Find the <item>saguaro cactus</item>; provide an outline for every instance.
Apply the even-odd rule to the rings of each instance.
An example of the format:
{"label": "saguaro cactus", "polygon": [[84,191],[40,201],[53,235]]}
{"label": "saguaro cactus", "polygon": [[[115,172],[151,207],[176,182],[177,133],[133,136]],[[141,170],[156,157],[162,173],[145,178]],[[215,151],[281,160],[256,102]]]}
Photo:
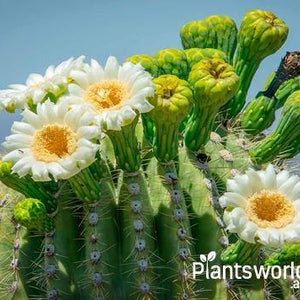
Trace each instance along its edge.
{"label": "saguaro cactus", "polygon": [[[180,33],[184,49],[164,49],[153,55],[145,54],[129,56],[121,66],[114,57],[110,57],[103,68],[95,59],[87,63],[83,57],[68,60],[56,67],[51,66],[44,75],[30,75],[25,85],[13,85],[0,93],[0,107],[10,113],[22,109],[23,121],[13,123],[11,135],[6,138],[0,164],[0,299],[91,299],[95,300],[110,299],[298,299],[297,292],[286,278],[279,279],[268,276],[246,281],[237,274],[231,278],[210,276],[211,267],[250,266],[265,268],[300,262],[300,178],[292,173],[286,159],[294,157],[300,150],[299,105],[299,52],[288,52],[276,72],[271,74],[260,93],[243,109],[251,81],[263,58],[277,51],[286,39],[288,32],[286,24],[271,12],[253,10],[247,13],[238,32],[234,21],[226,16],[213,16],[184,25]],[[264,138],[259,134],[273,123],[276,110],[284,107],[276,129]],[[196,276],[194,267],[202,264],[203,270]]]}

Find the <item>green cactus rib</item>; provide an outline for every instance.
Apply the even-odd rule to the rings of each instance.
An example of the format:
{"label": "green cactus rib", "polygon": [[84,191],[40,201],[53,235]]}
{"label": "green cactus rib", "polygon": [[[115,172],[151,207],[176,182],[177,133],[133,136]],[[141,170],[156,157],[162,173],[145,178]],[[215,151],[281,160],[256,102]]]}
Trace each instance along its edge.
{"label": "green cactus rib", "polygon": [[142,116],[141,117],[143,126],[143,130],[144,132],[143,136],[145,140],[146,144],[150,144],[150,146],[153,142],[155,127],[153,122],[149,116],[148,114],[144,113],[140,115]]}
{"label": "green cactus rib", "polygon": [[222,51],[226,54],[229,59],[229,62],[231,62],[236,48],[237,30],[235,22],[227,16],[219,15],[214,15],[199,21],[193,21],[184,25],[180,32],[182,44],[184,49],[195,48],[213,48],[218,49]]}
{"label": "green cactus rib", "polygon": [[233,96],[239,85],[239,78],[235,73],[232,67],[220,59],[203,59],[193,67],[189,77],[189,81],[194,93],[194,106],[186,126],[185,135],[185,143],[188,148],[193,151],[197,151],[207,143],[219,108],[223,105]]}
{"label": "green cactus rib", "polygon": [[233,64],[235,70],[241,79],[241,84],[239,90],[235,95],[223,108],[227,117],[232,118],[238,115],[244,106],[249,87],[254,75],[263,59],[277,51],[282,46],[286,39],[288,34],[288,28],[286,24],[272,13],[268,11],[252,10],[247,12],[242,22],[238,35],[238,40],[236,53]]}
{"label": "green cactus rib", "polygon": [[48,212],[54,212],[57,206],[56,201],[51,192],[51,191],[55,191],[57,187],[55,183],[50,183],[46,190],[45,185],[33,181],[29,175],[23,178],[19,178],[16,174],[12,174],[11,171],[12,166],[10,162],[4,162],[0,161],[0,179],[2,183],[16,191],[24,195],[25,197],[39,199],[43,202],[46,207]]}
{"label": "green cactus rib", "polygon": [[200,149],[206,144],[209,139],[211,131],[213,128],[218,110],[213,107],[209,108],[204,111],[199,107],[196,104],[187,123],[185,135],[185,143],[191,150],[196,151]]}
{"label": "green cactus rib", "polygon": [[278,125],[272,133],[260,142],[250,150],[250,156],[255,162],[260,164],[268,162],[272,160],[282,153],[284,154],[285,152],[290,150],[290,148],[299,135],[298,130],[300,125],[299,121],[300,105],[300,91],[296,91],[288,97],[286,102],[283,107],[282,113]]}
{"label": "green cactus rib", "polygon": [[187,209],[174,162],[164,163],[159,163],[154,157],[150,163],[147,170],[151,196],[151,202],[154,209],[157,232],[157,237],[160,262],[160,278],[162,286],[161,292],[164,299],[196,299],[199,294],[199,288],[193,281],[191,277],[191,265],[195,252],[191,235],[189,218]]}
{"label": "green cactus rib", "polygon": [[[118,267],[118,253],[117,240],[118,234],[116,224],[116,209],[115,194],[113,188],[113,183],[111,180],[110,173],[104,160],[98,157],[99,160],[70,179],[73,190],[79,199],[83,201],[83,206],[84,214],[83,218],[84,222],[83,237],[84,235],[85,250],[86,274],[82,284],[89,292],[89,296],[92,299],[99,297],[118,297],[119,290],[111,290],[111,286],[117,285],[118,275],[117,271]],[[111,234],[103,234],[108,232]]]}
{"label": "green cactus rib", "polygon": [[73,299],[80,296],[81,292],[79,289],[78,274],[76,274],[76,265],[79,260],[82,259],[78,251],[83,244],[77,238],[79,234],[79,226],[78,222],[73,214],[72,209],[68,206],[70,205],[69,198],[61,196],[58,200],[57,214],[52,214],[54,225],[54,230],[45,233],[44,248],[44,277],[46,280],[46,297],[49,299]]}
{"label": "green cactus rib", "polygon": [[156,277],[154,270],[154,262],[156,258],[153,222],[153,213],[151,205],[146,181],[142,172],[138,170],[135,174],[123,172],[119,195],[118,207],[119,211],[119,222],[121,230],[121,269],[123,277],[122,290],[123,288],[123,297],[131,297],[134,299],[154,299],[157,292]]}

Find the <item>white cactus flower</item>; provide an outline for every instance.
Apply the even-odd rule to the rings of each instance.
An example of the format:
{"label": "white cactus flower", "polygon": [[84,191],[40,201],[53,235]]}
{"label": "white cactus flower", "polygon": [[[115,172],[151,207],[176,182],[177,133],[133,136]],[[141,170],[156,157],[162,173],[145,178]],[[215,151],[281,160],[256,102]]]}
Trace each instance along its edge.
{"label": "white cactus flower", "polygon": [[25,109],[30,103],[35,104],[41,103],[46,98],[48,93],[51,93],[57,97],[58,97],[66,91],[69,81],[71,81],[70,74],[71,70],[79,70],[83,68],[85,56],[81,56],[76,59],[71,58],[63,62],[56,67],[52,65],[48,67],[44,75],[34,73],[29,75],[25,84],[15,84],[9,85],[10,89],[0,91],[0,107],[8,111],[12,112],[16,109]]}
{"label": "white cactus flower", "polygon": [[114,56],[108,58],[105,68],[102,68],[97,61],[91,60],[90,65],[85,65],[84,70],[75,70],[71,72],[71,76],[76,82],[69,85],[69,96],[64,97],[59,101],[68,101],[72,104],[85,104],[90,107],[94,114],[98,124],[105,130],[121,130],[121,127],[131,123],[138,113],[145,113],[150,111],[154,107],[147,101],[147,97],[152,96],[154,92],[154,87],[151,76],[145,71],[141,65],[135,65],[129,62],[125,62],[121,67]]}
{"label": "white cactus flower", "polygon": [[25,108],[22,114],[24,119],[20,122],[14,122],[12,129],[12,134],[8,136],[3,144],[8,153],[3,157],[3,161],[11,161],[13,164],[12,171],[21,177],[30,174],[35,181],[47,181],[51,180],[51,176],[55,179],[66,179],[76,174],[82,169],[90,165],[95,159],[96,152],[99,150],[99,145],[92,141],[99,136],[99,127],[93,124],[93,118],[90,113],[79,107],[70,109],[68,105],[63,103],[59,104],[55,104],[47,100],[45,103],[37,105],[37,112],[35,113]]}
{"label": "white cactus flower", "polygon": [[244,175],[237,175],[232,179],[227,181],[227,191],[220,199],[221,206],[225,208],[224,215],[224,220],[230,232],[237,233],[242,240],[251,243],[259,242],[259,243],[273,247],[281,247],[285,242],[300,243],[300,178],[296,175],[290,176],[288,172],[284,170],[276,174],[273,165],[269,165],[266,170],[260,171],[248,170]]}

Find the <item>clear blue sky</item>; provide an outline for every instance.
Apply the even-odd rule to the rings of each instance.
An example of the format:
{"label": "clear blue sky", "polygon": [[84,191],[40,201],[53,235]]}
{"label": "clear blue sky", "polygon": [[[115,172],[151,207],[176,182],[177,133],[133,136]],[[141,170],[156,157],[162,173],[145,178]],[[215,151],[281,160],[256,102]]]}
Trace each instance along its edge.
{"label": "clear blue sky", "polygon": [[[48,65],[57,63],[71,56],[84,55],[95,58],[104,63],[108,55],[115,55],[121,61],[129,55],[139,53],[154,53],[162,48],[173,47],[180,47],[179,29],[185,22],[202,18],[214,14],[226,14],[232,17],[239,24],[245,12],[250,9],[257,8],[271,10],[287,22],[290,28],[289,38],[284,47],[276,54],[266,59],[262,65],[254,80],[249,96],[254,96],[268,74],[278,65],[280,58],[288,50],[295,50],[300,47],[299,23],[300,0],[191,0],[178,1],[174,0],[151,0],[147,1],[129,0],[48,0],[0,0],[0,89],[6,88],[9,83],[23,83],[26,79],[28,74],[34,72],[43,73]],[[18,116],[5,113],[0,113],[0,143],[8,133],[12,122]]]}

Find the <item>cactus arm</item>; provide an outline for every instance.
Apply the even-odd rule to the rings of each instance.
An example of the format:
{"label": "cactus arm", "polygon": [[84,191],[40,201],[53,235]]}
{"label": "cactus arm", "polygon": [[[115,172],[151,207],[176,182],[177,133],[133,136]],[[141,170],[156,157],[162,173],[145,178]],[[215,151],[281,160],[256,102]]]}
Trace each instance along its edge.
{"label": "cactus arm", "polygon": [[281,116],[278,125],[275,129],[271,134],[261,141],[250,150],[250,155],[253,160],[257,163],[265,163],[272,160],[282,153],[284,154],[285,152],[290,150],[293,144],[299,135],[298,130],[299,126],[299,116],[300,106],[299,102],[300,96],[300,92],[297,91],[290,95],[283,108]]}
{"label": "cactus arm", "polygon": [[276,110],[282,107],[290,94],[291,94],[295,91],[300,89],[299,80],[297,77],[299,74],[299,52],[288,52],[282,60],[276,72],[271,74],[263,88],[263,92],[259,92],[255,99],[252,100],[246,107],[241,116],[241,125],[244,130],[250,134],[255,135],[272,125],[275,119],[275,114]]}
{"label": "cactus arm", "polygon": [[235,117],[242,109],[245,103],[249,87],[255,73],[263,59],[275,52],[282,46],[286,39],[288,34],[288,28],[284,22],[278,18],[272,13],[267,11],[251,10],[245,16],[239,29],[237,49],[233,64],[234,68],[241,79],[241,84],[239,90],[236,94],[223,108],[226,114],[230,118]]}

